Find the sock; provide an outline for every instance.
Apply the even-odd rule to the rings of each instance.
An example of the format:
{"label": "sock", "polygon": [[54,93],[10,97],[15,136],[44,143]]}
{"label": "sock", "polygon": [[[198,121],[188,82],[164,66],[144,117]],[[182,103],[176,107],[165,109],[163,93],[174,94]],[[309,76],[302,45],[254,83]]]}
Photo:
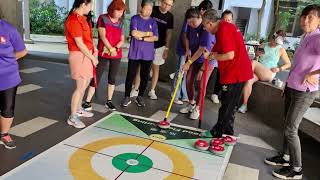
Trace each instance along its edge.
{"label": "sock", "polygon": [[107,100],[107,102],[112,102],[112,100]]}
{"label": "sock", "polygon": [[296,172],[301,172],[302,168],[303,167],[293,167],[293,170]]}
{"label": "sock", "polygon": [[286,154],[285,155],[284,153],[283,158],[285,161],[290,161],[290,156]]}

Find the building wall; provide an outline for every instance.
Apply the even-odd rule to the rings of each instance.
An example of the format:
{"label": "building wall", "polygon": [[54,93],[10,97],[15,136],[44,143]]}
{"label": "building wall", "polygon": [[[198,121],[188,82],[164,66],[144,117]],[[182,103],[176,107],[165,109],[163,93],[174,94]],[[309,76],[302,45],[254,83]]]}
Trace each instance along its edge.
{"label": "building wall", "polygon": [[258,16],[258,9],[251,9],[250,16],[247,28],[247,34],[255,34],[257,32]]}
{"label": "building wall", "polygon": [[21,35],[23,33],[22,8],[22,1],[14,0],[0,0],[0,7],[5,20],[9,22],[17,28]]}

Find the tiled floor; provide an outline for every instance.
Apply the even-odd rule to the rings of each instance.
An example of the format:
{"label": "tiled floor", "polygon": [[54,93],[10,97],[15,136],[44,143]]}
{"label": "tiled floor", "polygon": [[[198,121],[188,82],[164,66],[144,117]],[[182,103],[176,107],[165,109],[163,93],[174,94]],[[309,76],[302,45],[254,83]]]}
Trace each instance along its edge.
{"label": "tiled floor", "polygon": [[[20,94],[17,95],[16,104],[16,115],[12,130],[16,133],[13,137],[16,142],[18,147],[13,150],[7,150],[0,146],[0,175],[2,175],[69,137],[80,131],[66,125],[65,121],[68,117],[70,106],[70,98],[73,87],[73,82],[68,78],[69,70],[67,65],[33,60],[25,60],[19,62],[21,71],[28,69],[37,67],[47,70],[39,71],[31,70],[31,73],[21,73],[23,81],[20,87]],[[235,123],[236,131],[243,138],[238,145],[234,148],[225,177],[226,180],[250,179],[269,180],[275,179],[270,175],[274,167],[266,166],[263,162],[264,158],[278,153],[273,149],[281,149],[281,133],[264,124],[254,115],[249,112],[245,115],[237,114],[237,118]],[[143,108],[137,107],[134,103],[127,108],[122,108],[119,105],[123,97],[123,89],[124,75],[122,72],[118,79],[118,87],[113,100],[116,105],[118,111],[145,117],[159,117],[165,111],[169,101],[170,92],[168,90],[169,85],[161,82],[157,91],[159,99],[155,101],[146,99],[147,107]],[[318,165],[320,161],[320,143],[307,136],[302,134],[303,159],[304,167],[304,179],[309,180],[317,180],[320,176]],[[86,119],[85,122],[88,126],[100,119],[108,113],[104,107],[105,95],[105,84],[102,83],[98,90],[94,100],[94,117]],[[211,128],[215,123],[217,119],[218,106],[206,100],[205,104],[202,128],[207,129]],[[175,105],[172,109],[173,114],[172,121],[177,124],[181,124],[186,126],[197,127],[197,121],[192,121],[185,115],[181,115],[178,111],[182,106]],[[240,176],[238,172],[249,172],[245,177]],[[106,82],[106,77],[103,77],[102,82]],[[37,126],[32,125],[36,122]]]}

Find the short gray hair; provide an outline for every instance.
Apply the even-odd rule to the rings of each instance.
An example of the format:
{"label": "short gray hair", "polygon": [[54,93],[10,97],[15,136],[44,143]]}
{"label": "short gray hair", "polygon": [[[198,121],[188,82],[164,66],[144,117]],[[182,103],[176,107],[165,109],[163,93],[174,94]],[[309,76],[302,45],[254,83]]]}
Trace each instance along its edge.
{"label": "short gray hair", "polygon": [[202,17],[203,21],[215,22],[219,20],[220,19],[218,14],[216,10],[212,9],[211,9],[209,10],[208,10],[204,13]]}

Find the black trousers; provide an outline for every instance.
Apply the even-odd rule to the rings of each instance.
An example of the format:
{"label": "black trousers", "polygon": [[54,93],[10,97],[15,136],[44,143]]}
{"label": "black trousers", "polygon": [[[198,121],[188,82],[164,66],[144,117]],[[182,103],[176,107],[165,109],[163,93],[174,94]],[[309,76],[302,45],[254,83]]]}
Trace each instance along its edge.
{"label": "black trousers", "polygon": [[[108,84],[113,85],[115,85],[116,81],[116,77],[118,72],[121,60],[122,59],[109,59],[101,57],[98,57],[99,61],[98,66],[97,64],[96,71],[96,72],[97,81],[98,85],[104,72],[107,71],[108,64],[109,62],[108,80]],[[94,80],[92,79],[89,86],[94,87]]]}
{"label": "black trousers", "polygon": [[14,115],[15,102],[16,94],[18,86],[12,88],[0,91],[0,112],[2,117],[7,118],[12,118]]}
{"label": "black trousers", "polygon": [[125,84],[125,97],[129,97],[132,88],[132,84],[134,79],[139,65],[141,66],[140,71],[140,78],[141,80],[139,88],[139,92],[138,96],[143,96],[146,89],[149,77],[151,66],[153,61],[139,60],[133,60],[129,59],[128,66],[127,74]]}
{"label": "black trousers", "polygon": [[220,79],[220,75],[219,71],[217,67],[216,66],[211,74],[208,84],[207,90],[208,92],[208,94],[213,94],[211,93],[218,95],[220,98],[221,88]]}
{"label": "black trousers", "polygon": [[235,114],[241,97],[243,86],[244,88],[244,82],[239,83],[222,85],[221,98],[221,106],[219,110],[218,121],[211,131],[210,131],[214,138],[215,137],[221,137],[223,133],[224,134],[233,135],[234,133],[234,126]]}

